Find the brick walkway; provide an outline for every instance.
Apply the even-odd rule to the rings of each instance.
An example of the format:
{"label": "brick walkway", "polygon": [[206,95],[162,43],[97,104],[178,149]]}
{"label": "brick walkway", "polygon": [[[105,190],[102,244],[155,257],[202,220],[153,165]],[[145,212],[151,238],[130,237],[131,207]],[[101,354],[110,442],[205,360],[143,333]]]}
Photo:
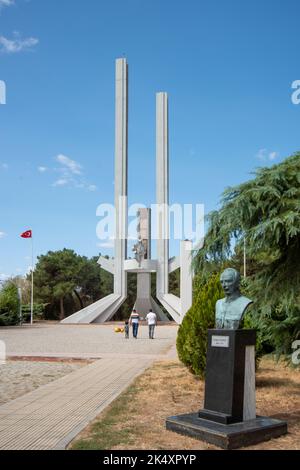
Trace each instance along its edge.
{"label": "brick walkway", "polygon": [[15,449],[19,450],[26,449],[64,449],[69,442],[93,419],[131,383],[133,379],[147,368],[152,363],[151,359],[129,358],[125,361],[115,358],[106,358],[100,360],[47,385],[8,403],[0,407],[0,449]]}
{"label": "brick walkway", "polygon": [[[163,345],[158,341],[154,347],[155,341],[145,344],[141,351],[129,351],[129,345],[111,352],[99,351],[100,359],[68,375],[39,388],[17,399],[0,406],[0,450],[29,450],[64,449],[76,435],[122,392],[129,386],[132,381],[156,360],[175,358],[174,333],[167,335],[160,333],[167,341],[162,341]],[[49,356],[49,352],[43,351],[30,351],[30,353]],[[81,356],[87,355],[87,351],[80,351]],[[65,355],[71,354],[70,351],[64,351]],[[133,343],[134,347],[138,347],[138,343]],[[24,351],[24,347],[23,351],[29,355],[29,351]],[[120,341],[118,336],[115,341]]]}

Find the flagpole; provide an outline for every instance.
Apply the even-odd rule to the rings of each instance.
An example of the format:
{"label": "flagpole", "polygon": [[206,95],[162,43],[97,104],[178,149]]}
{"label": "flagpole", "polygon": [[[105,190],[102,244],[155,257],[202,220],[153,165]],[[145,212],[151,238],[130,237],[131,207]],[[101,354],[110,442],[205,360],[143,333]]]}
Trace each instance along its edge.
{"label": "flagpole", "polygon": [[248,277],[247,276],[246,267],[246,237],[244,237],[244,278]]}
{"label": "flagpole", "polygon": [[33,285],[34,287],[33,278],[34,265],[33,248],[33,237],[32,235],[31,239],[32,263],[31,280],[31,321],[30,319],[31,325],[33,325]]}

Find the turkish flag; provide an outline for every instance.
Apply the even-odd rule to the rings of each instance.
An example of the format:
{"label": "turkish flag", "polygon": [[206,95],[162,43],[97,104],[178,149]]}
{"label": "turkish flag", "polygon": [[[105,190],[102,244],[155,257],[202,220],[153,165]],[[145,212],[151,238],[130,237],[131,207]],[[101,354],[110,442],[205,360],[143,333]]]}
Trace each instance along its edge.
{"label": "turkish flag", "polygon": [[29,230],[21,234],[21,237],[27,239],[32,238],[32,230]]}

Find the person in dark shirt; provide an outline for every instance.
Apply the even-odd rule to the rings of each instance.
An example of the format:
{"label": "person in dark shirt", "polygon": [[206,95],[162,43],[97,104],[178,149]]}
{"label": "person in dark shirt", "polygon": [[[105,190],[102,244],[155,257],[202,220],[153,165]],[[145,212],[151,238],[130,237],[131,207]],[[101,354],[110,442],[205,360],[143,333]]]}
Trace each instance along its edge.
{"label": "person in dark shirt", "polygon": [[136,340],[137,339],[139,324],[139,315],[136,311],[135,309],[134,309],[130,317],[130,324],[132,325],[133,331],[133,336]]}
{"label": "person in dark shirt", "polygon": [[125,322],[124,332],[125,330],[125,338],[128,339],[129,337],[129,322],[127,319]]}

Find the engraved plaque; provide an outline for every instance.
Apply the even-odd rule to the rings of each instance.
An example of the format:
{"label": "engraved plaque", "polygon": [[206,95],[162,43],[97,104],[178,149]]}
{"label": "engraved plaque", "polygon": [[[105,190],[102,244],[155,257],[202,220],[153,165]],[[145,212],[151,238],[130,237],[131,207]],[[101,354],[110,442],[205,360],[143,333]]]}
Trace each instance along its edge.
{"label": "engraved plaque", "polygon": [[212,336],[212,342],[211,346],[213,347],[228,348],[229,348],[229,336]]}

